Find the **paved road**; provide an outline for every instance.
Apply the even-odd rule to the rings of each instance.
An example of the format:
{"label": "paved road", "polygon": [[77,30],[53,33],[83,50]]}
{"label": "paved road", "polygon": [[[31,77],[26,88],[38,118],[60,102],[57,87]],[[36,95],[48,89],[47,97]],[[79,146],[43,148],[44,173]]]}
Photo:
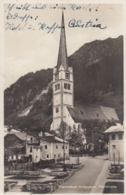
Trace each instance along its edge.
{"label": "paved road", "polygon": [[107,180],[107,177],[109,172],[108,168],[110,163],[108,162],[110,161],[106,160],[104,165],[102,169],[95,182],[94,186],[96,186],[96,188],[92,188],[90,191],[91,194],[97,193],[97,194],[101,193],[99,194],[103,194],[104,187]]}
{"label": "paved road", "polygon": [[94,184],[100,173],[103,167],[105,162],[104,157],[99,157],[94,158],[90,157],[81,157],[79,161],[85,164],[84,168],[77,172],[67,181],[63,184],[59,186],[59,188],[53,193],[58,194],[58,193],[62,194],[67,193],[67,194],[72,193],[89,193],[92,187],[93,189],[94,185]]}

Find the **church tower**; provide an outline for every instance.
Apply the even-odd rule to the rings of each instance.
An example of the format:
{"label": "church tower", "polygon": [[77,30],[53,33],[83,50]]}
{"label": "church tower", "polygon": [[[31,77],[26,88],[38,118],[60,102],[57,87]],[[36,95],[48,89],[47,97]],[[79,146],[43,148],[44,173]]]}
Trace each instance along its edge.
{"label": "church tower", "polygon": [[67,122],[66,121],[66,111],[67,107],[69,107],[73,108],[74,104],[74,88],[73,75],[73,71],[72,67],[69,67],[68,62],[67,54],[66,37],[65,32],[64,15],[62,11],[61,31],[60,38],[59,51],[58,56],[57,65],[53,70],[53,121],[51,127],[52,130],[56,130],[59,128],[61,121]]}

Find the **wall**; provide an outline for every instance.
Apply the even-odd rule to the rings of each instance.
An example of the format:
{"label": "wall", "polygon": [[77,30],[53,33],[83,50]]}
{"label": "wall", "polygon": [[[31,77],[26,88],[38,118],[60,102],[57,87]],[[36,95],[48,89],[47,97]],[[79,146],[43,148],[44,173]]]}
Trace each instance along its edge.
{"label": "wall", "polygon": [[[18,159],[16,158],[20,159],[21,159],[21,156],[26,156],[23,154],[16,154],[18,155],[13,155],[8,157],[8,161],[12,161]],[[17,156],[18,157],[16,157],[16,156]]]}
{"label": "wall", "polygon": [[70,125],[72,128],[75,123],[68,110],[66,106],[64,107],[65,117],[65,121],[68,125],[69,127]]}
{"label": "wall", "polygon": [[33,147],[32,158],[33,162],[39,162],[41,157],[40,148],[41,147]]}
{"label": "wall", "polygon": [[69,93],[64,93],[63,96],[63,104],[65,104],[69,106],[73,107],[73,99],[72,94],[68,92]]}
{"label": "wall", "polygon": [[[56,157],[56,159],[59,158],[63,158],[63,148],[62,150],[63,143],[57,143],[59,142],[55,143],[49,143],[43,140],[41,140],[40,144],[42,147],[42,151],[40,153],[41,158],[44,159],[54,159],[54,155],[56,155],[55,159]],[[69,144],[65,144],[65,152],[67,157],[69,157]],[[47,149],[45,149],[45,145],[47,145]],[[56,149],[56,144],[58,147],[58,149]],[[47,158],[47,155],[49,155],[49,158]],[[66,148],[67,145],[67,150]]]}
{"label": "wall", "polygon": [[[63,143],[52,143],[53,145],[53,157],[54,159],[54,154],[56,159],[63,158],[64,156],[64,149],[61,147],[63,147]],[[65,149],[66,157],[69,157],[69,144],[65,144]],[[56,146],[58,146],[58,149],[56,149]],[[66,147],[67,147],[67,148],[66,149]]]}
{"label": "wall", "polygon": [[[33,147],[32,145],[28,145],[27,143],[26,148],[26,154],[28,155],[32,155]],[[30,148],[32,148],[32,151],[30,151]]]}
{"label": "wall", "polygon": [[[53,130],[57,130],[59,127],[61,122],[62,108],[61,104],[63,101],[64,108],[65,106],[65,104],[69,106],[73,107],[73,101],[74,97],[73,92],[74,89],[72,88],[74,87],[73,82],[73,70],[70,66],[69,70],[70,74],[70,79],[66,79],[65,76],[66,73],[63,66],[61,66],[59,70],[59,80],[55,80],[55,76],[56,68],[53,69],[53,123],[51,125],[50,129]],[[65,89],[64,87],[64,83],[66,83],[70,85],[71,86],[70,89]],[[55,89],[55,85],[58,85],[56,84],[60,84],[60,89],[56,90]],[[56,106],[60,107],[59,108],[59,112],[57,114],[56,111]],[[63,112],[64,117],[63,115],[64,121],[66,116],[64,110]],[[61,101],[62,98],[62,102]]]}
{"label": "wall", "polygon": [[[30,148],[32,148],[33,151],[33,145],[29,145],[31,144],[35,142],[37,143],[36,137],[28,135],[27,134],[27,138],[26,151],[27,156],[28,155],[32,155],[32,152],[30,152]],[[31,139],[32,137],[32,141]],[[29,142],[30,144],[28,144]]]}
{"label": "wall", "polygon": [[[52,147],[51,143],[47,142],[43,140],[40,140],[40,146],[42,146],[42,151],[40,153],[41,159],[51,159],[52,157],[51,150],[52,152]],[[45,145],[47,145],[47,149],[45,149]],[[49,158],[47,158],[47,155],[49,155]]]}
{"label": "wall", "polygon": [[[119,140],[118,135],[119,137],[119,133],[115,133],[115,140],[112,140],[112,134],[109,134],[109,145],[108,143],[109,149],[109,160],[113,162],[114,162],[114,153],[115,155],[115,161],[118,162],[119,160],[119,155],[120,157],[120,162],[124,162],[124,143],[123,139],[121,140]],[[116,149],[113,149],[113,145],[117,146],[116,147]],[[123,137],[124,139],[124,135],[123,133]]]}

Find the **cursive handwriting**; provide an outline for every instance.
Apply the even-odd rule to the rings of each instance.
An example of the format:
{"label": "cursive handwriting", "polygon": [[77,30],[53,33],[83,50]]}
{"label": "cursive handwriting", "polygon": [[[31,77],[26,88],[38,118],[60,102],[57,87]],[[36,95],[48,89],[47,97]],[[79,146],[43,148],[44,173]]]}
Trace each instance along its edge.
{"label": "cursive handwriting", "polygon": [[59,9],[66,10],[66,7],[64,6],[59,6],[57,3],[56,6],[49,7],[49,9]]}
{"label": "cursive handwriting", "polygon": [[92,6],[92,4],[88,4],[84,6],[82,5],[84,4],[77,5],[79,4],[71,4],[73,3],[66,5],[68,6],[56,4],[53,6],[48,5],[50,4],[44,4],[37,2],[35,5],[27,3],[23,4],[17,6],[16,4],[8,4],[7,8],[5,12],[8,10],[13,10],[13,9],[17,10],[21,10],[28,11],[32,9],[34,9],[43,10],[48,8],[49,9],[62,9],[64,10],[69,9],[73,11],[83,10],[88,11],[92,11],[92,9],[96,11],[98,11],[98,9],[100,5]]}
{"label": "cursive handwriting", "polygon": [[107,26],[103,27],[102,28],[102,24],[98,23],[100,24],[95,24],[91,21],[93,20],[89,20],[88,22],[83,23],[82,20],[77,20],[73,19],[69,21],[68,26],[68,27],[73,28],[87,28],[91,27],[95,28],[95,27],[100,29],[104,29],[108,27]]}
{"label": "cursive handwriting", "polygon": [[[64,26],[58,24],[54,19],[51,24],[47,24],[42,18],[41,20],[41,13],[46,9],[52,9],[51,13],[52,12],[56,9],[64,9],[64,10],[68,9],[74,11],[84,10],[88,10],[90,13],[92,10],[96,11],[100,10],[99,5],[94,6],[94,7],[90,4],[85,5],[81,4],[80,5],[76,4],[67,4],[67,6],[59,4],[49,5],[51,4],[43,4],[38,2],[35,4],[31,4],[27,3],[17,4],[11,3],[13,4],[7,4],[5,10],[5,30],[17,31],[28,30],[42,30],[48,33],[53,33],[57,30],[65,27],[62,27]],[[80,20],[72,19],[68,22],[68,27],[71,28],[75,29],[76,28],[93,28],[106,29],[107,27],[108,26],[104,26],[96,19],[94,23],[93,20],[95,18],[88,18],[85,23],[81,19]]]}
{"label": "cursive handwriting", "polygon": [[9,4],[7,7],[7,8],[5,12],[8,11],[9,12],[14,9],[19,10],[29,11],[31,4],[26,3],[23,5],[17,6],[14,4]]}
{"label": "cursive handwriting", "polygon": [[13,23],[9,23],[8,21],[5,25],[5,30],[17,31],[30,30],[34,30],[33,26],[31,25],[33,24],[23,23],[25,24],[21,23],[20,23],[16,25]]}
{"label": "cursive handwriting", "polygon": [[44,23],[39,22],[41,23],[37,24],[39,25],[39,30],[47,30],[47,33],[55,33],[53,32],[57,29],[65,28],[64,27],[59,25],[55,22],[50,26],[49,26]]}
{"label": "cursive handwriting", "polygon": [[18,10],[23,10],[28,11],[31,5],[31,4],[26,3],[23,5],[14,7]]}
{"label": "cursive handwriting", "polygon": [[89,4],[86,6],[79,5],[75,4],[69,4],[71,10],[75,11],[78,10],[87,10],[91,11],[92,7],[91,9],[91,4]]}
{"label": "cursive handwriting", "polygon": [[35,6],[32,7],[32,9],[41,9],[42,10],[46,8],[48,6],[46,4],[38,3],[36,3]]}
{"label": "cursive handwriting", "polygon": [[8,12],[7,16],[6,17],[7,20],[11,20],[10,19],[14,20],[18,19],[22,21],[20,22],[26,22],[30,19],[32,19],[32,16],[30,14],[26,14],[22,16],[21,16],[17,13],[11,14],[13,13]]}

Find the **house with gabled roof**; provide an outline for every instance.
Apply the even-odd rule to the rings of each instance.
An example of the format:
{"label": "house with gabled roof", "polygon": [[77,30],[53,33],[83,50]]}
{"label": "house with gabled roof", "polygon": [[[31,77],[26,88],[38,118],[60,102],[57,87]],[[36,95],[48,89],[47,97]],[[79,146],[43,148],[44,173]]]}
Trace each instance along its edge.
{"label": "house with gabled roof", "polygon": [[108,147],[109,161],[114,164],[114,163],[118,164],[122,163],[123,165],[124,161],[124,126],[122,125],[118,125],[116,126],[112,126],[105,131],[103,132],[108,135]]}
{"label": "house with gabled roof", "polygon": [[11,161],[15,160],[20,159],[23,157],[29,157],[34,162],[39,162],[40,160],[59,159],[63,158],[65,155],[65,159],[69,157],[69,143],[66,141],[62,139],[48,133],[39,136],[33,133],[29,132],[30,133],[22,132],[15,132],[11,131],[13,132],[8,132],[8,133],[4,138],[4,146],[5,154],[8,160]]}
{"label": "house with gabled roof", "polygon": [[39,146],[33,146],[33,161],[35,162],[39,162],[41,158],[42,161],[43,160],[58,159],[69,158],[69,142],[66,141],[62,139],[50,134],[48,135],[47,136],[45,132],[45,135],[39,137],[40,142]]}

